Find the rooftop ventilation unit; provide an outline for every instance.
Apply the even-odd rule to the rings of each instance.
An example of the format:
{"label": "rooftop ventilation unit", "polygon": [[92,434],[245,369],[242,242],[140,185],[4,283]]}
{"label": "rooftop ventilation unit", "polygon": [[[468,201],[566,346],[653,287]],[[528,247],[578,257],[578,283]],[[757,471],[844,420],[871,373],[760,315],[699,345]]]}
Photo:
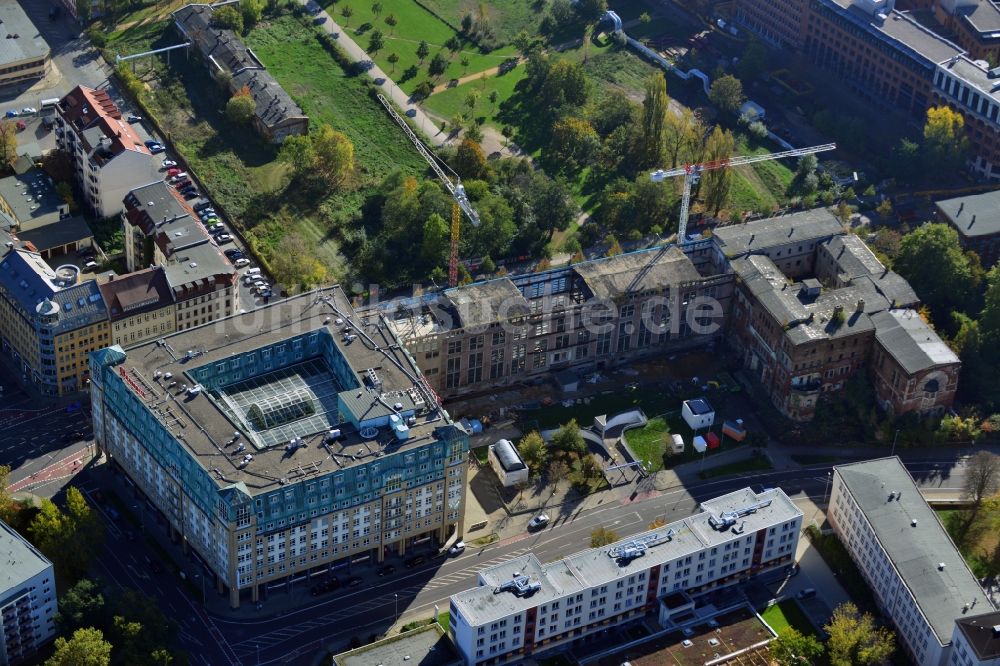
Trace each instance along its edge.
{"label": "rooftop ventilation unit", "polygon": [[755,513],[760,509],[770,506],[773,500],[768,500],[752,504],[730,511],[724,511],[718,517],[714,516],[709,516],[709,522],[710,526],[717,530],[725,530],[734,525],[741,518],[751,514]]}
{"label": "rooftop ventilation unit", "polygon": [[528,576],[519,575],[515,575],[513,579],[503,583],[494,589],[494,594],[499,594],[508,591],[512,592],[519,597],[526,597],[531,595],[541,589],[541,583],[537,581],[531,581]]}
{"label": "rooftop ventilation unit", "polygon": [[373,388],[379,388],[382,384],[381,380],[378,376],[374,368],[369,368],[365,371],[367,380]]}
{"label": "rooftop ventilation unit", "polygon": [[637,558],[643,556],[649,548],[662,544],[672,539],[676,532],[672,528],[662,532],[658,532],[642,536],[624,543],[619,544],[608,550],[608,555],[613,559],[627,562]]}

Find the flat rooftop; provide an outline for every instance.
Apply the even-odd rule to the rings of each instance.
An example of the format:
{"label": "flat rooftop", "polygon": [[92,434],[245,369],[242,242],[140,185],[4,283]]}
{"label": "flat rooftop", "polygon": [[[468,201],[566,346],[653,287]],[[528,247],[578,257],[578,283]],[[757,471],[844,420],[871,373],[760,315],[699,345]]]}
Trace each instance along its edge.
{"label": "flat rooftop", "polygon": [[854,0],[822,0],[827,6],[836,7],[858,25],[888,41],[902,45],[914,55],[931,63],[940,63],[965,51],[944,37],[924,26],[907,12],[893,10],[887,14],[884,21],[868,13],[856,4]]}
{"label": "flat rooftop", "polygon": [[960,364],[960,359],[955,353],[922,318],[917,311],[910,309],[896,309],[875,314],[871,317],[876,327],[876,337],[909,375],[941,365]]}
{"label": "flat rooftop", "polygon": [[961,236],[972,238],[1000,233],[1000,189],[985,193],[953,198],[937,201],[935,205],[940,215],[952,225]]}
{"label": "flat rooftop", "polygon": [[50,49],[38,30],[16,0],[0,0],[0,65],[4,66],[28,60],[34,60],[48,56]]}
{"label": "flat rooftop", "polygon": [[965,8],[960,12],[962,20],[966,21],[975,31],[983,34],[983,36],[993,38],[1000,37],[1000,34],[989,34],[992,33],[1000,33],[1000,10],[991,0],[979,0],[975,5],[970,8]]}
{"label": "flat rooftop", "polygon": [[52,179],[40,169],[33,169],[23,174],[0,178],[0,196],[10,207],[23,232],[48,225],[60,219],[62,210],[69,215],[68,206],[56,192]]}
{"label": "flat rooftop", "polygon": [[[987,612],[995,610],[934,512],[923,498],[909,473],[896,456],[850,464],[836,465],[835,470],[864,514],[879,541],[927,620],[941,645],[950,644],[955,620],[966,614]],[[889,493],[898,493],[898,499],[888,501]]]}
{"label": "flat rooftop", "polygon": [[[758,494],[747,488],[701,503],[701,513],[625,539],[601,548],[585,550],[543,565],[532,552],[479,571],[480,586],[458,593],[451,600],[473,626],[484,624],[592,587],[601,585],[732,540],[736,538],[730,529],[716,530],[710,523],[710,518],[719,516],[723,513],[755,506],[755,511],[741,516],[739,520],[744,528],[741,534],[749,534],[802,516],[801,512],[781,489],[771,489]],[[647,538],[653,540],[644,555],[630,559],[616,559],[609,552]],[[500,589],[501,585],[512,580],[516,576],[527,576],[530,582],[540,584],[536,592],[522,595]]]}
{"label": "flat rooftop", "polygon": [[0,567],[0,605],[4,605],[8,594],[19,592],[18,588],[29,578],[38,574],[50,565],[50,561],[9,525],[0,520],[0,555],[2,563]]}
{"label": "flat rooftop", "polygon": [[[705,625],[694,628],[694,633],[688,640],[678,631],[638,644],[601,658],[596,662],[597,666],[620,666],[625,663],[635,666],[702,666],[720,656],[733,654],[774,637],[765,624],[747,608],[718,615],[714,618],[719,624],[718,630]],[[766,662],[746,661],[747,665]],[[713,639],[719,643],[715,645],[708,643]],[[690,641],[690,645],[685,645],[685,641]]]}
{"label": "flat rooftop", "polygon": [[[450,423],[410,358],[380,317],[356,315],[339,286],[304,294],[133,347],[124,353],[115,347],[96,353],[107,354],[130,389],[205,469],[210,471],[220,487],[243,482],[251,495],[271,489],[275,484],[362,464],[386,454],[413,449],[433,441],[436,429]],[[410,414],[408,427],[363,427],[365,422],[384,421]],[[272,356],[295,360],[270,370]],[[342,431],[334,442],[326,436],[332,427]],[[243,462],[249,452],[253,461]]]}
{"label": "flat rooftop", "polygon": [[827,208],[818,208],[781,216],[716,228],[712,236],[716,243],[727,257],[731,258],[755,251],[763,251],[767,248],[800,242],[817,242],[843,233],[843,227]]}
{"label": "flat rooftop", "polygon": [[462,660],[441,627],[436,623],[426,627],[402,633],[338,655],[333,656],[333,663],[337,666],[461,666]]}

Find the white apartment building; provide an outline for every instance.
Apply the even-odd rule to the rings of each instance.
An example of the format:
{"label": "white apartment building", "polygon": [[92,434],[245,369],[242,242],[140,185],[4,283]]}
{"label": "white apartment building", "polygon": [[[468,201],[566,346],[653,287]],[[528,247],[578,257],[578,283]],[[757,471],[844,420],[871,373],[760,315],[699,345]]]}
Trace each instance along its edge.
{"label": "white apartment building", "polygon": [[979,661],[959,662],[952,659],[956,621],[995,610],[945,530],[898,458],[893,457],[835,466],[828,518],[870,587],[883,612],[895,625],[900,642],[915,664],[922,666],[942,666],[946,664],[985,663]]}
{"label": "white apartment building", "polygon": [[88,205],[98,217],[108,217],[119,214],[123,208],[123,199],[133,188],[162,179],[159,169],[163,160],[150,152],[132,125],[127,122],[106,91],[77,86],[59,101],[56,120],[57,146],[72,155],[75,173]]}
{"label": "white apartment building", "polygon": [[664,626],[673,626],[671,609],[662,606],[676,602],[690,612],[692,598],[792,564],[800,532],[802,513],[780,488],[757,494],[748,488],[702,503],[700,513],[601,548],[586,550],[544,565],[531,553],[480,571],[479,586],[451,596],[449,631],[467,665],[517,663],[525,657],[571,643],[610,625],[617,625],[655,611]]}
{"label": "white apartment building", "polygon": [[0,666],[23,662],[35,655],[39,647],[55,636],[55,616],[57,608],[55,582],[52,563],[6,523],[0,520],[0,552],[3,558],[0,564]]}

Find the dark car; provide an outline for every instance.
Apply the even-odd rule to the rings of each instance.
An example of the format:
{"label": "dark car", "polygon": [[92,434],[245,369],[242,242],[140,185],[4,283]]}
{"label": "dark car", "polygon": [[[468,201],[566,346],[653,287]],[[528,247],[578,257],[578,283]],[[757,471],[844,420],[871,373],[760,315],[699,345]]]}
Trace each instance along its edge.
{"label": "dark car", "polygon": [[377,570],[377,576],[384,576],[391,575],[395,573],[396,569],[392,564],[386,564],[382,566]]}
{"label": "dark car", "polygon": [[186,187],[190,186],[194,183],[189,179],[184,179],[175,184],[175,188],[179,191]]}
{"label": "dark car", "polygon": [[142,117],[137,115],[128,115],[127,118],[127,122],[131,123],[140,122],[142,121]]}
{"label": "dark car", "polygon": [[241,258],[244,256],[240,249],[232,248],[225,250],[224,254],[231,259],[236,259]]}
{"label": "dark car", "polygon": [[197,190],[191,190],[183,193],[184,199],[189,201],[199,196]]}
{"label": "dark car", "polygon": [[178,191],[182,194],[185,194],[196,191],[196,188],[192,185],[188,185],[188,186],[182,188]]}
{"label": "dark car", "polygon": [[405,560],[404,563],[407,568],[413,568],[422,564],[426,562],[426,558],[421,555],[411,557]]}
{"label": "dark car", "polygon": [[151,154],[157,154],[164,153],[167,149],[162,145],[157,143],[149,148]]}
{"label": "dark car", "polygon": [[205,200],[194,205],[194,211],[201,212],[213,207],[211,201]]}

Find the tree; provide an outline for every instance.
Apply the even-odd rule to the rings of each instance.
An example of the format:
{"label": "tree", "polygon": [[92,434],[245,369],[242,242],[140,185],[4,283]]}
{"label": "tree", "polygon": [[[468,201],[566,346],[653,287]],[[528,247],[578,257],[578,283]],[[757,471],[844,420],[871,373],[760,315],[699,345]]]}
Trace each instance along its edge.
{"label": "tree", "polygon": [[345,27],[348,27],[350,19],[354,14],[353,8],[349,5],[344,5],[341,10],[341,15],[345,21]]}
{"label": "tree", "polygon": [[392,35],[397,24],[398,24],[398,20],[395,14],[390,13],[390,14],[386,16],[384,20],[386,24],[390,29],[390,35]]}
{"label": "tree", "polygon": [[476,107],[480,96],[479,91],[473,90],[466,95],[465,102],[465,106],[469,107],[470,113],[474,113]]}
{"label": "tree", "polygon": [[576,10],[583,18],[591,20],[596,19],[602,15],[608,9],[607,0],[580,0],[576,5]]}
{"label": "tree", "polygon": [[954,171],[963,167],[969,155],[969,143],[964,126],[964,118],[960,112],[953,111],[948,105],[928,108],[926,121],[923,131],[925,164],[939,172]]}
{"label": "tree", "polygon": [[899,255],[893,263],[894,269],[907,279],[912,287],[935,316],[942,321],[946,314],[953,309],[961,309],[964,304],[968,303],[978,288],[970,258],[961,249],[957,232],[945,223],[930,223],[923,225],[902,238]]}
{"label": "tree", "polygon": [[876,213],[884,220],[891,218],[893,211],[893,207],[890,198],[885,198],[880,202],[876,208]]}
{"label": "tree", "polygon": [[292,291],[300,287],[305,291],[324,282],[327,274],[325,265],[315,257],[306,241],[298,234],[294,232],[288,232],[281,239],[269,259],[276,279]]}
{"label": "tree", "polygon": [[640,23],[644,25],[648,24],[653,20],[648,12],[643,12],[639,17]]}
{"label": "tree", "polygon": [[705,133],[705,127],[699,118],[689,109],[685,107],[680,114],[667,113],[664,128],[664,141],[665,157],[671,167],[676,167],[679,162],[695,163],[700,161],[703,137]]}
{"label": "tree", "polygon": [[353,145],[347,136],[325,124],[309,135],[289,137],[285,140],[279,153],[279,158],[290,164],[301,174],[319,177],[335,188],[346,184],[354,170],[354,152]]}
{"label": "tree", "polygon": [[645,84],[645,97],[643,103],[641,143],[643,150],[643,165],[651,167],[658,167],[662,165],[665,147],[665,132],[666,116],[669,112],[669,99],[666,92],[665,76],[658,72],[648,77]]}
{"label": "tree", "polygon": [[372,53],[376,53],[384,47],[384,35],[380,30],[376,29],[371,34],[369,40],[368,52]]}
{"label": "tree", "polygon": [[590,542],[591,548],[597,548],[612,544],[617,541],[619,537],[616,532],[603,526],[600,526],[591,532],[591,540]]}
{"label": "tree", "polygon": [[562,457],[553,457],[550,462],[547,471],[548,480],[553,486],[568,475],[570,470],[568,465]]}
{"label": "tree", "polygon": [[374,2],[371,6],[371,11],[373,16],[378,17],[383,10],[383,6],[381,2]]}
{"label": "tree", "polygon": [[801,634],[798,630],[788,627],[779,632],[778,637],[767,646],[770,656],[781,666],[810,666],[816,663],[824,651],[824,646],[814,636]]}
{"label": "tree", "polygon": [[463,75],[467,73],[468,68],[470,64],[470,60],[468,56],[463,55],[460,61],[461,66],[463,70]]}
{"label": "tree", "polygon": [[979,451],[969,459],[966,468],[964,487],[964,496],[973,502],[973,510],[978,510],[985,499],[997,493],[1000,482],[1000,457],[987,451]]}
{"label": "tree", "polygon": [[396,65],[399,60],[399,56],[395,53],[391,53],[387,56],[387,60],[391,66],[391,73],[393,73]]}
{"label": "tree", "polygon": [[540,475],[548,460],[549,454],[548,449],[544,441],[538,432],[531,432],[523,437],[517,445],[518,452],[533,476]]}
{"label": "tree", "polygon": [[737,64],[735,70],[741,80],[753,81],[762,75],[766,70],[768,65],[767,60],[768,52],[761,42],[755,39],[751,39],[746,48],[741,58]]}
{"label": "tree", "polygon": [[587,444],[580,432],[580,428],[575,419],[561,426],[553,436],[552,441],[553,448],[568,453],[574,453],[578,455],[584,455],[587,451]]}
{"label": "tree", "polygon": [[59,600],[56,620],[60,627],[61,632],[68,633],[85,625],[95,623],[103,615],[105,604],[104,598],[97,584],[86,578],[80,580],[72,587],[65,591]]}
{"label": "tree", "polygon": [[848,226],[851,220],[853,213],[851,206],[844,200],[840,200],[834,211],[834,214],[842,226]]}
{"label": "tree", "polygon": [[800,157],[798,163],[796,173],[796,177],[805,177],[815,172],[818,166],[818,157],[814,154],[807,154]]}
{"label": "tree", "polygon": [[445,72],[449,66],[449,62],[442,52],[438,51],[433,57],[428,65],[428,72],[430,76],[435,77],[439,76]]}
{"label": "tree", "polygon": [[888,658],[894,651],[894,633],[883,627],[877,627],[871,615],[867,613],[862,614],[853,603],[844,603],[836,608],[829,623],[824,627],[829,636],[827,644],[831,666],[873,666]]}
{"label": "tree", "polygon": [[461,32],[464,34],[469,34],[472,28],[474,20],[471,14],[467,13],[461,18]]}
{"label": "tree", "polygon": [[238,33],[242,33],[244,29],[244,19],[243,14],[232,5],[226,5],[221,7],[213,12],[211,22],[213,26],[225,29],[230,29]]}
{"label": "tree", "polygon": [[462,47],[461,41],[456,35],[452,35],[444,44],[445,48],[446,48],[453,54],[457,53]]}
{"label": "tree", "polygon": [[566,104],[577,106],[581,106],[587,101],[588,89],[587,80],[581,63],[559,59],[549,64],[545,69],[544,79],[541,83],[541,94],[545,110],[551,112]]}
{"label": "tree", "polygon": [[416,54],[419,60],[420,64],[423,64],[424,59],[429,55],[430,51],[428,43],[426,41],[422,40],[419,44],[416,50]]}
{"label": "tree", "polygon": [[248,30],[257,23],[259,22],[263,14],[265,5],[264,0],[240,0],[239,6],[245,29]]}
{"label": "tree", "polygon": [[440,214],[433,212],[424,223],[420,254],[423,262],[430,267],[439,266],[445,262],[450,245],[450,228],[446,220]]}
{"label": "tree", "polygon": [[53,655],[45,662],[45,666],[106,666],[110,665],[112,644],[104,640],[104,635],[100,630],[91,628],[82,628],[76,630],[68,641],[65,637],[58,637],[55,642]]}
{"label": "tree", "polygon": [[580,460],[580,471],[584,479],[588,480],[600,478],[602,474],[602,470],[596,461],[593,455],[583,455]]}
{"label": "tree", "polygon": [[241,89],[237,90],[227,102],[225,110],[226,116],[229,121],[235,124],[247,124],[251,121],[255,114],[256,108],[256,102],[253,97],[251,91],[248,86],[243,86]]}
{"label": "tree", "polygon": [[479,144],[466,135],[461,142],[456,150],[454,161],[454,167],[457,173],[464,178],[471,179],[482,179],[487,175],[489,168],[486,158]]}
{"label": "tree", "polygon": [[9,167],[17,158],[17,146],[16,125],[13,123],[5,120],[0,122],[0,161],[5,167]]}
{"label": "tree", "polygon": [[488,98],[491,104],[491,108],[495,109],[496,104],[498,100],[498,90],[492,90],[489,95]]}
{"label": "tree", "polygon": [[[700,193],[707,209],[713,210],[716,216],[727,202],[732,183],[732,172],[730,168],[708,170],[702,174],[700,185]],[[723,160],[730,158],[735,150],[735,141],[731,132],[723,130],[717,125],[706,142],[704,160],[709,161]]]}
{"label": "tree", "polygon": [[608,246],[606,253],[605,253],[607,257],[611,257],[623,254],[623,250],[619,242],[615,236],[609,235],[605,240]]}
{"label": "tree", "polygon": [[75,4],[77,12],[77,16],[81,23],[85,24],[89,23],[92,17],[92,9],[93,5],[92,0],[76,0]]}
{"label": "tree", "polygon": [[509,125],[504,125],[501,129],[501,135],[505,138],[504,147],[506,147],[509,143],[509,139],[513,136],[514,132],[514,128]]}
{"label": "tree", "polygon": [[740,107],[745,99],[742,84],[739,79],[731,75],[723,75],[713,82],[709,91],[709,100],[724,113],[734,116],[738,113]]}
{"label": "tree", "polygon": [[555,122],[552,129],[547,156],[553,164],[572,170],[590,164],[596,156],[600,145],[599,137],[593,127],[587,120],[574,117],[565,117]]}

